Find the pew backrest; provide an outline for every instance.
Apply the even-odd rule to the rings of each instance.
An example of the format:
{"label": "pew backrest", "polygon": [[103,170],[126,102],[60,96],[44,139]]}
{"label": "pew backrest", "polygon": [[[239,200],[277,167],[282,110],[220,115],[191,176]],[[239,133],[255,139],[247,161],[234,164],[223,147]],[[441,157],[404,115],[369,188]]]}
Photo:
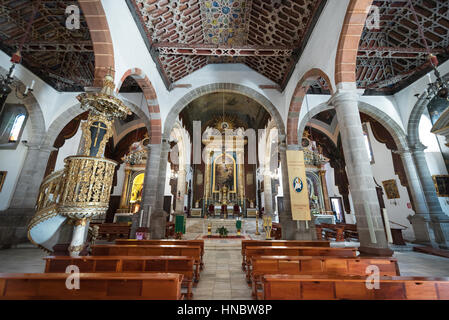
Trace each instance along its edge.
{"label": "pew backrest", "polygon": [[205,254],[204,253],[204,240],[174,240],[170,239],[152,240],[146,240],[126,239],[116,239],[114,244],[121,245],[181,245],[200,246],[201,250],[201,255]]}
{"label": "pew backrest", "polygon": [[373,271],[366,269],[370,266],[377,266],[381,276],[399,276],[400,272],[396,258],[378,257],[343,257],[321,256],[252,256],[252,277],[256,277],[267,274],[305,274],[309,275],[318,274],[358,275],[363,276]]}
{"label": "pew backrest", "polygon": [[265,275],[263,278],[263,298],[266,300],[332,300],[339,299],[362,300],[387,300],[391,299],[398,300],[413,300],[418,299],[441,300],[449,300],[449,278],[404,277],[380,277],[378,289],[373,286],[367,286],[367,277],[343,277],[312,275]]}
{"label": "pew backrest", "polygon": [[143,256],[139,257],[127,256],[96,256],[74,257],[60,257],[51,256],[43,258],[46,262],[45,272],[50,273],[65,273],[67,266],[76,265],[82,273],[98,272],[102,273],[107,272],[121,272],[125,273],[148,272],[168,272],[181,273],[188,278],[192,279],[194,268],[194,260],[192,257],[180,256]]}
{"label": "pew backrest", "polygon": [[21,274],[14,274],[0,273],[0,300],[94,300],[178,300],[182,298],[181,291],[181,284],[183,277],[181,274],[168,273],[130,273],[126,274],[118,273],[80,273],[79,290],[71,290],[67,288],[66,283],[69,274],[63,273]]}
{"label": "pew backrest", "polygon": [[263,246],[257,247],[247,247],[245,251],[245,255],[248,263],[250,258],[255,255],[260,256],[274,255],[297,256],[330,256],[353,257],[357,257],[357,248],[347,247],[348,248],[318,247],[295,247],[277,246],[273,246],[267,247]]}
{"label": "pew backrest", "polygon": [[246,247],[263,246],[292,246],[299,247],[297,246],[316,247],[330,247],[330,242],[322,240],[317,241],[299,240],[242,240],[242,254],[244,256]]}
{"label": "pew backrest", "polygon": [[95,256],[184,256],[193,257],[197,263],[199,262],[201,257],[201,248],[198,246],[174,245],[105,245],[93,245],[92,248],[92,255]]}

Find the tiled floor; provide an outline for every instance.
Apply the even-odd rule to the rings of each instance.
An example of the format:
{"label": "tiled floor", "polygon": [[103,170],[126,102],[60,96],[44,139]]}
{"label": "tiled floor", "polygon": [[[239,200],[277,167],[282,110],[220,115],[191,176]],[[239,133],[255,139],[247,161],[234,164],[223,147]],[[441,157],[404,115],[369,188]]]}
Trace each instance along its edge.
{"label": "tiled floor", "polygon": [[[205,254],[204,259],[205,267],[201,274],[201,278],[197,286],[193,290],[195,300],[227,300],[236,299],[240,300],[251,299],[251,288],[246,284],[245,275],[241,268],[241,241],[236,239],[234,240],[223,240],[219,239],[209,240],[205,239]],[[394,256],[398,259],[401,275],[406,276],[422,276],[449,277],[449,259],[410,251],[405,251],[401,252],[395,252]],[[0,272],[9,273],[36,273],[43,272],[45,264],[42,258],[47,255],[39,249],[27,247],[18,249],[0,250]]]}

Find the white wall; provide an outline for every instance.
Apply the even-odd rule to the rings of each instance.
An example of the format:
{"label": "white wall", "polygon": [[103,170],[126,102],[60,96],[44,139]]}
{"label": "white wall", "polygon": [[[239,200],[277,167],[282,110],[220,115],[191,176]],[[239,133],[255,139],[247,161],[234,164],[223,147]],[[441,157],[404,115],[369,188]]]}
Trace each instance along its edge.
{"label": "white wall", "polygon": [[[374,157],[374,164],[371,165],[374,177],[377,182],[383,189],[384,193],[383,198],[390,221],[398,223],[409,228],[402,232],[404,239],[413,240],[414,236],[413,229],[407,218],[408,215],[414,215],[414,211],[406,206],[411,203],[406,187],[402,186],[398,177],[394,172],[392,157],[391,152],[384,144],[377,141],[372,132],[371,127],[368,123],[368,132]],[[399,199],[392,200],[388,200],[382,184],[382,181],[390,180],[395,178],[400,197]],[[396,228],[403,228],[391,223],[391,227]]]}
{"label": "white wall", "polygon": [[[0,150],[0,171],[7,171],[7,173],[3,186],[2,190],[0,192],[0,211],[8,208],[20,173],[22,169],[23,165],[28,149],[23,143],[19,143],[15,150]],[[29,133],[31,125],[30,124],[30,119],[28,118],[20,141],[29,140]]]}
{"label": "white wall", "polygon": [[63,169],[65,165],[64,160],[69,156],[77,155],[82,135],[81,124],[76,134],[71,138],[65,141],[64,145],[60,148],[59,149],[57,158],[54,171],[62,170]]}

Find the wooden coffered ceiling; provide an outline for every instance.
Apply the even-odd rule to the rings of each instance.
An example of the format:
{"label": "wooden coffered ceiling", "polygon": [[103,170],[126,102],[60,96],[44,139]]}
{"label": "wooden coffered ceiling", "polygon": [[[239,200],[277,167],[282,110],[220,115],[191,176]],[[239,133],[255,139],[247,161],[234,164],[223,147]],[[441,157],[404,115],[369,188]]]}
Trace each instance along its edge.
{"label": "wooden coffered ceiling", "polygon": [[129,6],[168,89],[172,83],[209,64],[218,63],[243,63],[275,82],[283,89],[287,82],[304,48],[316,22],[327,0],[274,0],[270,1],[250,0],[127,0]]}
{"label": "wooden coffered ceiling", "polygon": [[[366,93],[373,93],[392,94],[407,86],[428,72],[432,70],[427,58],[427,51],[426,46],[420,35],[418,26],[408,0],[376,0],[372,3],[379,8],[380,18],[380,29],[370,29],[366,23],[361,39],[358,54],[356,75],[359,88],[367,89]],[[449,58],[449,0],[411,0],[430,51],[439,58],[440,64]]]}
{"label": "wooden coffered ceiling", "polygon": [[[0,0],[0,49],[10,55],[16,52],[20,44],[23,43],[22,52],[22,64],[58,91],[83,91],[84,87],[92,85],[94,77],[95,61],[90,33],[82,12],[80,18],[80,28],[76,30],[69,30],[66,26],[66,8],[70,5],[78,5],[78,1],[54,1],[44,0],[38,1],[34,0]],[[34,8],[37,8],[33,23],[24,43],[23,42]]]}

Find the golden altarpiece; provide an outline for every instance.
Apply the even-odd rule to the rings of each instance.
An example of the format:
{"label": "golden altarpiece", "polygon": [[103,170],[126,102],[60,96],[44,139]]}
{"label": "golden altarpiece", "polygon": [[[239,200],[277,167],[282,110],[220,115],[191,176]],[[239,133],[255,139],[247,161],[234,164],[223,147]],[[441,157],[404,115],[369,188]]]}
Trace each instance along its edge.
{"label": "golden altarpiece", "polygon": [[121,196],[119,208],[117,211],[116,216],[122,214],[128,214],[126,213],[134,214],[140,211],[142,198],[146,165],[148,156],[147,146],[150,140],[147,133],[144,138],[140,141],[135,142],[131,145],[127,154],[122,159],[124,163],[124,172],[125,172],[123,184],[123,188]]}
{"label": "golden altarpiece", "polygon": [[[306,166],[306,173],[309,195],[309,202],[311,213],[317,218],[327,218],[333,215],[330,204],[327,186],[325,165],[331,161],[324,156],[322,151],[321,146],[317,146],[316,142],[311,140],[309,132],[305,130],[302,140],[302,145],[304,153],[304,159]],[[335,222],[333,219],[325,220]]]}
{"label": "golden altarpiece", "polygon": [[227,116],[225,117],[220,117],[214,120],[213,126],[208,126],[204,132],[202,142],[204,146],[203,151],[203,158],[205,162],[204,200],[204,212],[212,203],[216,212],[221,210],[222,205],[228,206],[228,212],[232,212],[234,205],[238,204],[243,213],[246,209],[245,186],[245,168],[244,164],[245,148],[247,141],[245,137],[245,129],[242,127],[237,127],[237,121],[231,117]]}

